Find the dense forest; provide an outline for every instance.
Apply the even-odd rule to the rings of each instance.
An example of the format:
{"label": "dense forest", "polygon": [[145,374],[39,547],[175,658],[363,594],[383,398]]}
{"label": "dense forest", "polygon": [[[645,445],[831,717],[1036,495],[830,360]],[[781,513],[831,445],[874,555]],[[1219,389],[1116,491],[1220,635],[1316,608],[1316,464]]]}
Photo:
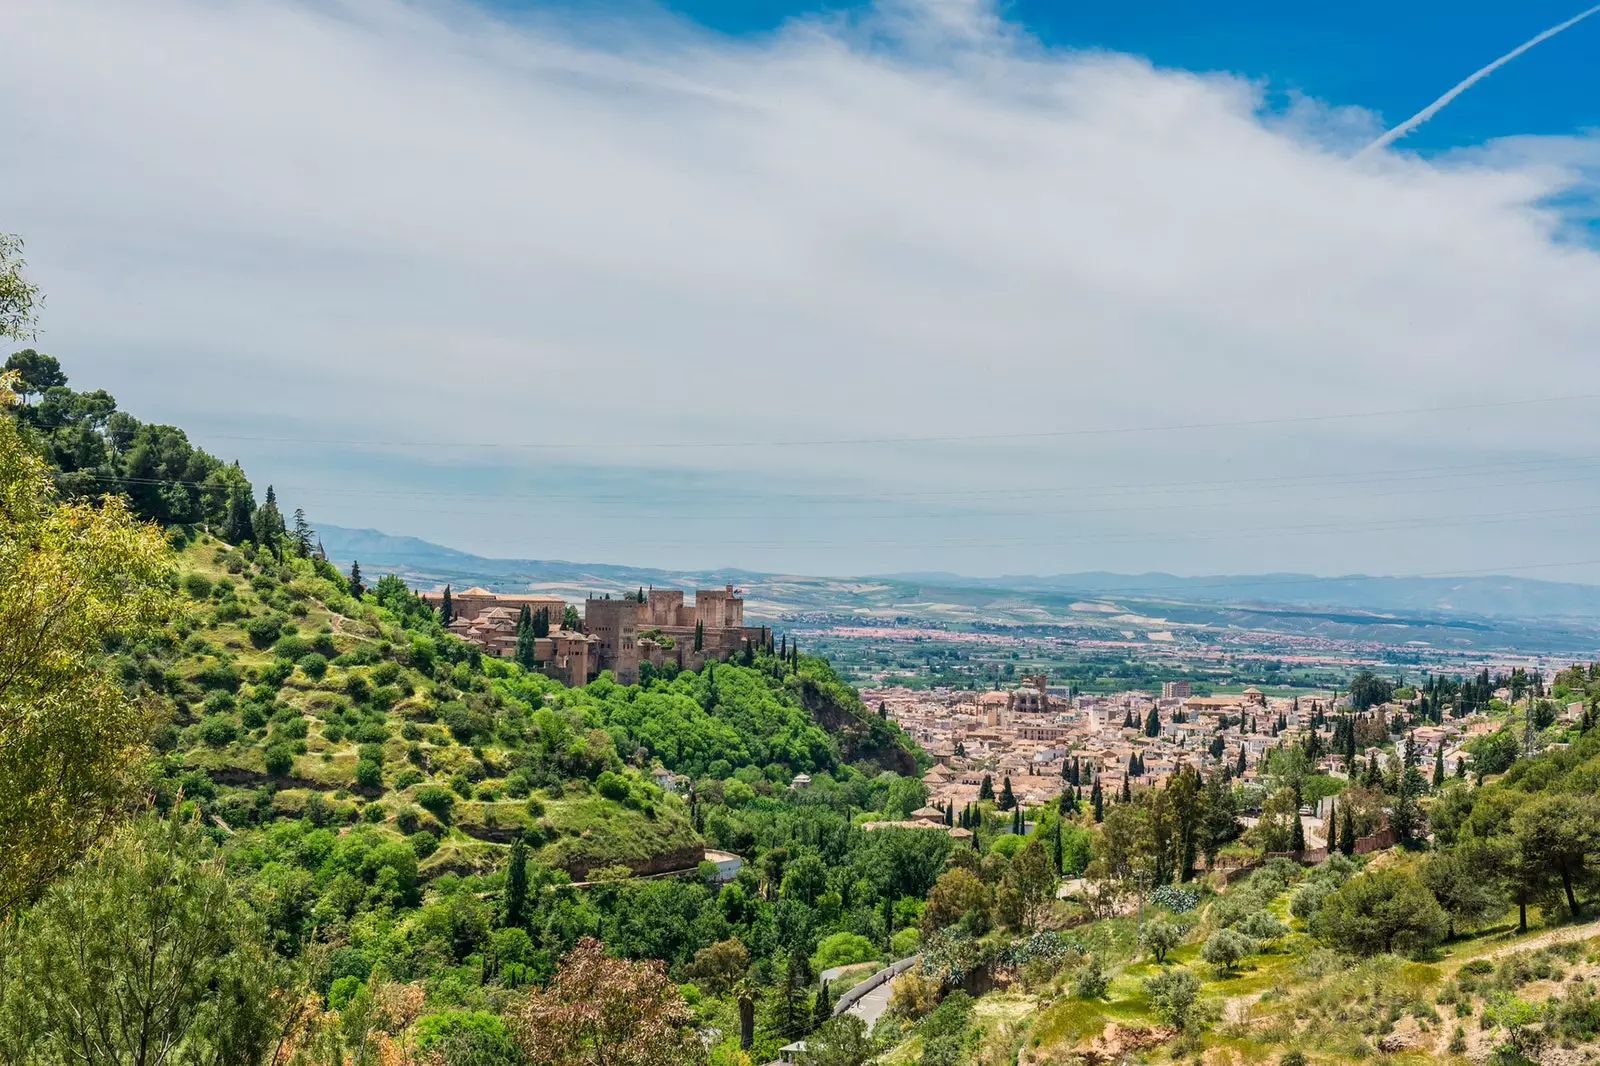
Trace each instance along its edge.
{"label": "dense forest", "polygon": [[[1600,877],[1600,666],[1576,666],[1556,676],[1433,678],[1412,690],[1363,674],[1302,744],[1277,740],[1250,781],[1223,757],[1205,774],[1183,764],[1159,786],[1106,791],[1087,762],[1066,762],[1059,801],[1024,812],[1003,781],[934,827],[890,826],[927,807],[926,756],[813,655],[751,648],[734,662],[569,688],[449,636],[439,616],[394,576],[340,572],[318,556],[311,523],[170,428],[139,423],[102,392],[73,392],[58,362],[29,348],[7,360],[0,398],[0,1062],[22,1066],[368,1066],[589,1066],[769,1062],[798,1039],[794,1060],[819,1066],[1092,1063],[1120,1060],[1351,1062],[1406,1053],[1523,1064],[1559,1044],[1591,1048],[1600,1024],[1600,956],[1590,921]],[[842,993],[884,964],[912,957],[874,1028],[834,1007]],[[1469,717],[1487,722],[1455,766],[1419,755],[1416,730]],[[24,336],[33,298],[11,258],[0,268],[0,329]],[[1327,848],[1307,847],[1305,811],[1331,802]],[[707,846],[739,857],[736,871],[703,859]]]}

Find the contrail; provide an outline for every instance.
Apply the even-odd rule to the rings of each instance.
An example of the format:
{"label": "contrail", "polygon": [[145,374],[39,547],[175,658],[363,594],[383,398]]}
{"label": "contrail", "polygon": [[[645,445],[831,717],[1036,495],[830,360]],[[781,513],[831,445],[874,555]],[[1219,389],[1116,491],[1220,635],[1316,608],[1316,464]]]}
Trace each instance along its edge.
{"label": "contrail", "polygon": [[1358,158],[1386,146],[1403,137],[1429,119],[1467,89],[1499,68],[1535,46],[1600,11],[1599,3],[1562,23],[1544,31],[1470,75],[1421,111],[1383,134],[1356,154]]}

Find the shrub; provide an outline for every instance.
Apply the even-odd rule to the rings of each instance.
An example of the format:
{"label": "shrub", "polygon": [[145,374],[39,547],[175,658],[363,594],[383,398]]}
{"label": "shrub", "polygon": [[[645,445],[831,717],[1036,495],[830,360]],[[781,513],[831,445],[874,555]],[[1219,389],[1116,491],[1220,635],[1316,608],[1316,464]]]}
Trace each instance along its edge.
{"label": "shrub", "polygon": [[1181,1030],[1188,1029],[1192,1020],[1192,1012],[1199,995],[1200,981],[1188,968],[1174,968],[1145,980],[1143,987],[1154,1011],[1164,1022]]}
{"label": "shrub", "polygon": [[1151,902],[1174,913],[1185,913],[1194,909],[1199,904],[1200,894],[1197,889],[1180,887],[1176,885],[1164,884],[1157,887],[1151,894]]}
{"label": "shrub", "polygon": [[183,577],[183,590],[191,597],[198,600],[206,599],[210,596],[213,586],[211,581],[206,575],[196,572],[190,572]]}
{"label": "shrub", "polygon": [[325,676],[328,668],[328,663],[325,657],[315,652],[310,652],[298,657],[297,666],[306,676],[315,680],[319,680]]}
{"label": "shrub", "polygon": [[409,835],[419,831],[421,824],[420,814],[415,808],[409,805],[401,808],[397,811],[395,820],[397,828],[403,833]]}
{"label": "shrub", "polygon": [[325,739],[330,743],[338,743],[344,739],[345,735],[345,730],[342,724],[338,722],[330,722],[325,724],[322,731]]}
{"label": "shrub", "polygon": [[407,768],[399,773],[395,780],[394,787],[398,790],[404,790],[425,780],[425,776],[419,771],[413,768]]}
{"label": "shrub", "polygon": [[371,803],[362,809],[362,819],[368,823],[377,823],[382,822],[385,818],[385,811],[381,804],[375,803]]}
{"label": "shrub", "polygon": [[416,795],[416,800],[419,805],[442,820],[447,820],[455,801],[455,796],[449,791],[437,785],[429,785],[420,789]]}
{"label": "shrub", "polygon": [[231,720],[224,716],[215,716],[204,720],[196,731],[200,740],[209,746],[220,747],[232,742],[237,736],[237,728]]}
{"label": "shrub", "polygon": [[1072,993],[1075,998],[1086,1000],[1102,1000],[1109,989],[1110,979],[1105,970],[1103,961],[1098,954],[1090,954],[1073,976]]}
{"label": "shrub", "polygon": [[246,728],[255,729],[262,727],[266,721],[265,714],[257,704],[246,704],[241,710],[241,721]]}
{"label": "shrub", "polygon": [[219,714],[233,710],[236,705],[236,701],[233,694],[221,689],[208,692],[202,704],[205,714]]}
{"label": "shrub", "polygon": [[369,759],[362,759],[357,764],[354,771],[356,784],[365,789],[377,789],[382,787],[382,768],[380,764]]}
{"label": "shrub", "polygon": [[274,776],[283,776],[289,774],[293,767],[293,754],[287,746],[280,744],[268,747],[264,758],[266,772]]}
{"label": "shrub", "polygon": [[605,798],[620,802],[627,798],[629,790],[626,778],[608,770],[602,772],[596,780],[596,790]]}
{"label": "shrub", "polygon": [[271,647],[283,633],[287,621],[283,616],[275,613],[269,613],[250,619],[245,626],[246,633],[253,646],[259,649],[265,649]]}
{"label": "shrub", "polygon": [[208,664],[195,673],[192,680],[200,688],[209,690],[213,689],[237,692],[242,682],[242,678],[238,670],[228,663],[217,662]]}
{"label": "shrub", "polygon": [[273,645],[273,653],[276,657],[291,660],[298,660],[311,652],[310,644],[303,638],[297,635],[292,634],[281,638]]}

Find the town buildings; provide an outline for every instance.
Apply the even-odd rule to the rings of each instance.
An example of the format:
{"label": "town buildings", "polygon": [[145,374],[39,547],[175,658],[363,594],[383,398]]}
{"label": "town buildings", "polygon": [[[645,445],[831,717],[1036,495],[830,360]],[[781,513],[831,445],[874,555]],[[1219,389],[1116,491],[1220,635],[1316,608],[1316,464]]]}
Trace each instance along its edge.
{"label": "town buildings", "polygon": [[[682,590],[651,589],[642,596],[592,596],[583,602],[581,622],[572,629],[566,601],[558,597],[494,593],[477,586],[452,595],[449,631],[478,645],[488,654],[509,659],[516,652],[518,622],[523,608],[547,621],[547,635],[535,638],[533,657],[538,669],[568,685],[583,685],[608,669],[621,684],[634,684],[638,679],[642,661],[660,669],[670,663],[681,669],[698,669],[708,660],[725,661],[745,647],[765,648],[772,638],[770,627],[744,625],[744,600],[730,584],[721,589],[696,590],[693,603],[686,603]],[[423,600],[437,610],[443,606],[444,590],[421,593]]]}

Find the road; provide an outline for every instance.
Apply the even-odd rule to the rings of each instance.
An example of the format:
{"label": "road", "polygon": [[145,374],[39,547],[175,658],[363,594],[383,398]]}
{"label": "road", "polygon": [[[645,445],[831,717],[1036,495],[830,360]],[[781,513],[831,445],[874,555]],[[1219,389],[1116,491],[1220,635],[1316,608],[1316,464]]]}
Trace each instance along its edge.
{"label": "road", "polygon": [[857,1016],[863,1020],[869,1032],[887,1009],[893,982],[888,980],[868,993],[848,1009],[847,1013]]}

